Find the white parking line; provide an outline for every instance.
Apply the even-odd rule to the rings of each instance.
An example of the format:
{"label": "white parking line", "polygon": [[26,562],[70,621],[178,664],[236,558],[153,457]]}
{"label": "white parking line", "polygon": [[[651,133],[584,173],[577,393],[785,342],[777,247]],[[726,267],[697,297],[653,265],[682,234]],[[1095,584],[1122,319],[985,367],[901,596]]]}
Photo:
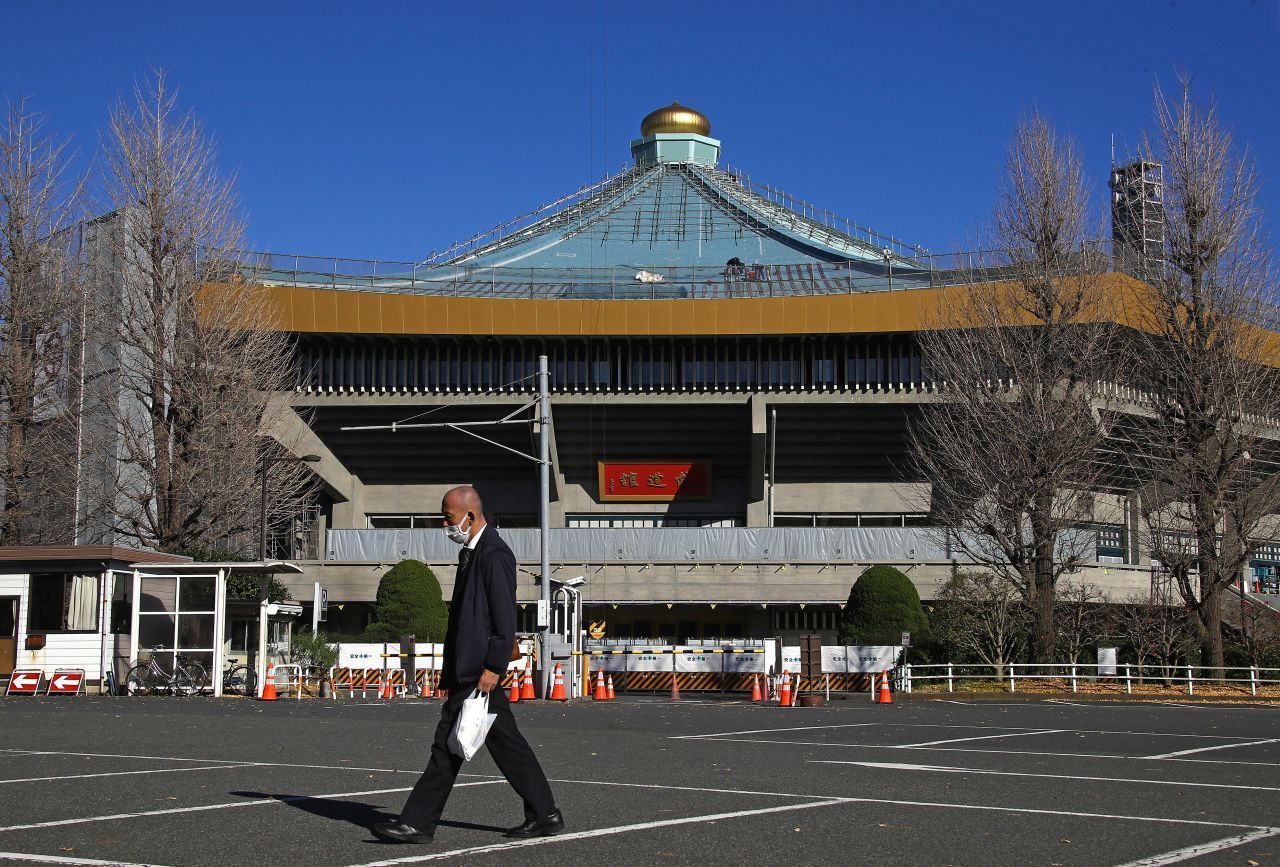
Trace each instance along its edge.
{"label": "white parking line", "polygon": [[549,837],[540,837],[457,849],[417,856],[371,862],[358,867],[383,867],[389,865],[421,862],[533,846],[544,845],[652,829],[803,810],[849,803],[849,799],[837,798],[800,804],[779,806],[638,823],[567,833]]}
{"label": "white parking line", "polygon": [[190,762],[206,764],[220,762],[228,764],[245,765],[254,763],[232,759],[175,757],[123,754],[108,754],[70,751],[24,750],[2,749],[0,753],[36,756],[65,756],[99,758],[140,759],[159,761]]}
{"label": "white parking line", "polygon": [[[1022,755],[1116,759],[1129,759],[1134,757],[1124,755],[1065,752],[1054,752],[1030,750],[996,750],[938,746],[934,747],[920,747],[914,746],[909,748],[928,751],[978,753],[985,755]],[[723,738],[718,740],[727,743],[758,743],[791,746],[813,746],[879,750],[904,748],[880,744],[820,742],[735,738]]]}
{"label": "white parking line", "polygon": [[114,867],[158,867],[158,865],[144,865],[112,860],[101,860],[60,856],[7,852],[0,852],[0,860],[34,863],[72,864],[89,865],[114,865]]}
{"label": "white parking line", "polygon": [[1280,828],[1260,828],[1254,831],[1218,840],[1186,847],[1135,861],[1128,862],[1120,867],[1159,867],[1192,859],[1203,855],[1246,844],[1250,842],[1280,834]]}
{"label": "white parking line", "polygon": [[[969,804],[905,801],[901,800],[849,797],[832,797],[810,803],[622,825],[504,843],[491,844],[366,863],[351,867],[382,867],[395,864],[416,863],[465,855],[481,854],[528,846],[547,845],[563,842],[680,825],[830,806],[853,804],[872,804],[1051,816],[1239,829],[1261,836],[1267,836],[1280,830],[1226,822],[1133,815],[1125,815]],[[636,784],[610,781],[556,780],[560,784],[579,784],[631,786]],[[647,788],[700,791],[690,787],[643,785]],[[747,793],[743,794],[771,794],[783,797],[783,793]],[[824,797],[813,795],[800,797]]]}
{"label": "white parking line", "polygon": [[[0,832],[5,832],[103,822],[132,818],[200,812],[312,800],[332,800],[342,798],[408,792],[412,787],[400,787],[383,789],[312,795],[289,796],[276,798],[272,797],[187,807],[49,821],[0,827]],[[496,779],[459,783],[455,787],[487,785],[504,781],[500,778]]]}
{"label": "white parking line", "polygon": [[778,792],[732,789],[655,784],[631,783],[618,781],[590,780],[550,779],[549,782],[571,784],[610,786],[707,793],[814,799],[837,799],[841,796],[819,794],[807,794],[788,792]]}
{"label": "white parking line", "polygon": [[1010,732],[997,734],[931,741],[912,744],[890,745],[885,745],[886,748],[901,749],[909,749],[934,746],[943,744],[958,743],[982,740],[1061,733],[1066,730],[1056,730],[1050,729],[1019,732]]}
{"label": "white parking line", "polygon": [[210,763],[223,763],[227,765],[243,767],[281,767],[301,769],[344,770],[389,773],[421,774],[422,770],[412,770],[355,766],[349,765],[330,765],[278,762],[265,762],[229,759],[120,754],[110,754],[62,751],[0,750],[2,755],[61,756],[143,760],[177,762]]}
{"label": "white parking line", "polygon": [[1265,786],[1125,778],[1019,772],[963,767],[936,766],[904,763],[887,763],[838,760],[807,760],[805,763],[851,765],[872,768],[948,773],[987,775],[1116,783],[1126,783],[1256,791],[1267,791],[1280,792],[1280,787],[1269,787]]}
{"label": "white parking line", "polygon": [[724,737],[732,735],[783,732],[790,731],[803,731],[837,729],[876,725],[880,723],[866,722],[867,723],[789,727],[712,733],[708,734],[679,736],[672,736],[668,739],[687,740],[704,739]]}
{"label": "white parking line", "polygon": [[[1047,730],[1026,726],[1000,726],[977,722],[970,724],[889,723],[868,722],[853,724],[805,726],[788,728],[767,729],[679,736],[669,736],[669,739],[707,739],[742,734],[832,729],[837,728],[879,726],[890,726],[895,729],[914,728],[936,728],[993,731],[1017,731],[1038,732]],[[1171,738],[1191,738],[1203,740],[1238,740],[1239,736],[1217,735],[1197,733],[1156,732],[1148,731],[1072,729],[1055,730],[1077,734],[1096,734],[1137,736]]]}
{"label": "white parking line", "polygon": [[0,785],[19,783],[37,782],[105,777],[198,771],[202,770],[242,768],[244,765],[224,764],[222,765],[194,766],[175,768],[167,768],[131,771],[108,772],[39,777],[16,779],[0,779]]}
{"label": "white parking line", "polygon": [[1191,749],[1143,757],[1150,759],[1168,759],[1197,753],[1272,743],[1276,743],[1280,738],[1270,738],[1261,740],[1224,744]]}

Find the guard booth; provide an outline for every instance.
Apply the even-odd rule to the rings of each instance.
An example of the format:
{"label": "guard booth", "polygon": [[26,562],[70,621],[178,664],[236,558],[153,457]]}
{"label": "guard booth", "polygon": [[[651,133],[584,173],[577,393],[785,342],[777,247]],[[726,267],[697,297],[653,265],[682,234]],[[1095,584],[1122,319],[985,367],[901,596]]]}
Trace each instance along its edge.
{"label": "guard booth", "polygon": [[86,689],[103,687],[105,673],[112,671],[118,640],[129,632],[130,620],[118,603],[130,593],[135,565],[145,567],[191,562],[189,558],[110,545],[74,545],[66,546],[9,546],[0,548],[0,684],[6,683],[15,668],[40,670],[45,677],[60,669],[83,670]]}
{"label": "guard booth", "polygon": [[549,656],[543,667],[553,672],[557,662],[562,666],[567,694],[573,697],[586,696],[589,685],[584,682],[582,668],[584,663],[585,631],[583,627],[581,589],[586,582],[584,575],[563,581],[553,578],[549,614],[550,645],[547,650]]}
{"label": "guard booth", "polygon": [[301,606],[281,601],[247,602],[227,599],[227,579],[234,572],[281,574],[302,572],[295,564],[275,561],[242,563],[236,562],[202,563],[188,562],[163,564],[137,564],[133,570],[129,596],[121,600],[121,608],[129,613],[129,627],[123,641],[117,636],[115,680],[119,683],[130,666],[153,657],[163,671],[172,671],[178,655],[197,661],[208,671],[214,696],[222,696],[222,674],[231,658],[255,666],[257,684],[263,683],[269,661],[282,661],[287,654],[292,619],[301,613]]}

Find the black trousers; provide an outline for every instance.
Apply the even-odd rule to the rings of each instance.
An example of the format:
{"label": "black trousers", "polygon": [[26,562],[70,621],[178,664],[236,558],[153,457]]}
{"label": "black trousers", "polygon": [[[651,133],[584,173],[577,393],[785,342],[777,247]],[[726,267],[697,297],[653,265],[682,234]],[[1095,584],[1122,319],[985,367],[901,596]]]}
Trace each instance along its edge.
{"label": "black trousers", "polygon": [[[523,801],[526,820],[544,819],[555,811],[555,802],[548,782],[533,751],[518,729],[506,693],[498,685],[490,693],[489,712],[497,716],[487,735],[485,745],[498,768]],[[434,832],[464,760],[449,750],[448,741],[463,702],[474,689],[473,685],[451,691],[443,706],[426,769],[413,788],[399,817],[400,821],[421,831]]]}

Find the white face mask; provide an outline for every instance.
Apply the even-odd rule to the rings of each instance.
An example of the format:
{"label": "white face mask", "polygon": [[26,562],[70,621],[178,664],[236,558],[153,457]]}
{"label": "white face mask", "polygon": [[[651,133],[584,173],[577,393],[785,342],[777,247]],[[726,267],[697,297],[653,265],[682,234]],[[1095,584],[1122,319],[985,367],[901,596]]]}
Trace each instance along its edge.
{"label": "white face mask", "polygon": [[465,544],[468,540],[468,533],[462,529],[463,523],[466,519],[464,517],[464,521],[456,525],[447,525],[443,528],[446,536],[453,542],[460,545]]}

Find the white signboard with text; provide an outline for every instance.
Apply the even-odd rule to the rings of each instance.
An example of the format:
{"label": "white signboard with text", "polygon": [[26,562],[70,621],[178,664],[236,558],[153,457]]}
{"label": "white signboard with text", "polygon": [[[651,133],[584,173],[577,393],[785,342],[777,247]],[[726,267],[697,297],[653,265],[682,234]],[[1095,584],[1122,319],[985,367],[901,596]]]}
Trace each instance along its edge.
{"label": "white signboard with text", "polygon": [[[398,669],[402,667],[399,655],[400,644],[396,643],[343,643],[338,645],[339,651],[338,667],[353,668],[380,668]],[[434,670],[440,667],[440,662],[443,651],[443,644],[418,643],[416,647],[417,655],[415,668],[419,670]],[[384,658],[383,654],[391,654]]]}
{"label": "white signboard with text", "polygon": [[847,657],[847,672],[854,673],[880,672],[893,668],[896,664],[901,654],[902,648],[898,646],[850,646],[845,648]]}
{"label": "white signboard with text", "polygon": [[626,658],[626,670],[637,672],[673,672],[673,655],[668,648],[664,648],[668,652],[646,652],[642,649],[637,653],[632,650],[628,651]]}

